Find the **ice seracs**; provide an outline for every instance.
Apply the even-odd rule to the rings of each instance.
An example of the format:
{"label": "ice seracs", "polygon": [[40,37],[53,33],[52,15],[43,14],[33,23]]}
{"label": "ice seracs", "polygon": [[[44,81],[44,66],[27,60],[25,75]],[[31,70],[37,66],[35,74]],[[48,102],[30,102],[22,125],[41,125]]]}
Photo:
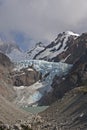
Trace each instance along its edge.
{"label": "ice seracs", "polygon": [[52,81],[55,75],[57,75],[61,77],[61,76],[66,75],[69,71],[71,69],[72,65],[70,65],[63,63],[59,62],[59,63],[43,61],[41,60],[24,60],[26,61],[17,62],[16,65],[16,69],[14,69],[20,71],[20,69],[25,68],[27,68],[29,66],[33,66],[33,68],[40,72],[42,75],[42,76],[41,80],[40,80],[34,84],[28,87],[29,86],[24,86],[24,87],[22,86],[18,87],[14,87],[17,92],[18,95],[17,96],[16,103],[20,105],[26,105],[24,106],[28,105],[33,104],[39,101],[44,95],[44,94],[49,92],[52,91],[52,86],[51,88]]}

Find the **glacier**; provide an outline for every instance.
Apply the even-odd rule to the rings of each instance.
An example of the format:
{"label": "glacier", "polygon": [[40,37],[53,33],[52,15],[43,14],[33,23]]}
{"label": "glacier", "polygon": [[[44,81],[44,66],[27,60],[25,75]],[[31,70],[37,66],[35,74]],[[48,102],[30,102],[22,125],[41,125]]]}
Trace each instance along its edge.
{"label": "glacier", "polygon": [[20,69],[25,68],[26,68],[30,69],[27,67],[31,66],[35,69],[42,74],[42,79],[34,84],[28,87],[26,86],[14,87],[18,94],[17,98],[16,103],[22,105],[22,104],[24,105],[28,105],[33,104],[37,102],[42,98],[44,94],[50,91],[52,91],[52,87],[51,86],[53,79],[55,75],[60,76],[60,77],[67,74],[71,68],[73,66],[70,64],[68,64],[60,62],[49,62],[41,60],[23,60],[25,61],[20,61],[15,63],[16,67],[15,70],[20,71]]}

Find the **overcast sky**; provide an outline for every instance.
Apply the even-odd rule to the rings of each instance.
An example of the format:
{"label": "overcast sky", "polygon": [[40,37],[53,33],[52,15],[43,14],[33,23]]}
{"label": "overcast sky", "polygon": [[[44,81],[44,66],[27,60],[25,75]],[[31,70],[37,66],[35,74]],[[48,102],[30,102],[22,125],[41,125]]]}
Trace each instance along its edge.
{"label": "overcast sky", "polygon": [[14,40],[20,44],[20,46],[25,48],[30,47],[36,42],[42,41],[43,42],[48,42],[56,38],[57,34],[64,31],[70,30],[74,32],[79,33],[86,32],[87,30],[87,0],[0,0],[0,35],[4,37],[4,36],[9,40]]}

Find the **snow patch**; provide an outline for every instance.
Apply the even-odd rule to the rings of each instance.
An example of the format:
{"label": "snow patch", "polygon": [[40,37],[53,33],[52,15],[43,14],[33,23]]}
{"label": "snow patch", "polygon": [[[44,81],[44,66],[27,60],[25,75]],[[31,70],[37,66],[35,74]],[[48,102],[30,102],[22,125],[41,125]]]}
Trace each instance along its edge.
{"label": "snow patch", "polygon": [[29,71],[33,71],[34,70],[30,68],[26,69]]}
{"label": "snow patch", "polygon": [[77,36],[78,38],[79,34],[75,33],[74,33],[71,31],[66,31],[65,33],[68,35]]}

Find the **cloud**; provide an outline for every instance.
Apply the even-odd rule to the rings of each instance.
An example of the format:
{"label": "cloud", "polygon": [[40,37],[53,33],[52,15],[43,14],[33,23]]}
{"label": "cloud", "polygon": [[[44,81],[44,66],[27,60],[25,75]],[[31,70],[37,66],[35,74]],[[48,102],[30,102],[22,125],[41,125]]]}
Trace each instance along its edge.
{"label": "cloud", "polygon": [[86,21],[83,20],[87,20],[87,0],[0,0],[0,32],[4,32],[7,37],[12,38],[13,38],[13,34],[11,34],[12,31],[16,32],[20,32],[25,34],[28,37],[34,40],[35,41],[49,41],[51,40],[60,32],[68,30],[71,30],[75,32],[80,33],[85,30],[86,32],[87,26]]}

